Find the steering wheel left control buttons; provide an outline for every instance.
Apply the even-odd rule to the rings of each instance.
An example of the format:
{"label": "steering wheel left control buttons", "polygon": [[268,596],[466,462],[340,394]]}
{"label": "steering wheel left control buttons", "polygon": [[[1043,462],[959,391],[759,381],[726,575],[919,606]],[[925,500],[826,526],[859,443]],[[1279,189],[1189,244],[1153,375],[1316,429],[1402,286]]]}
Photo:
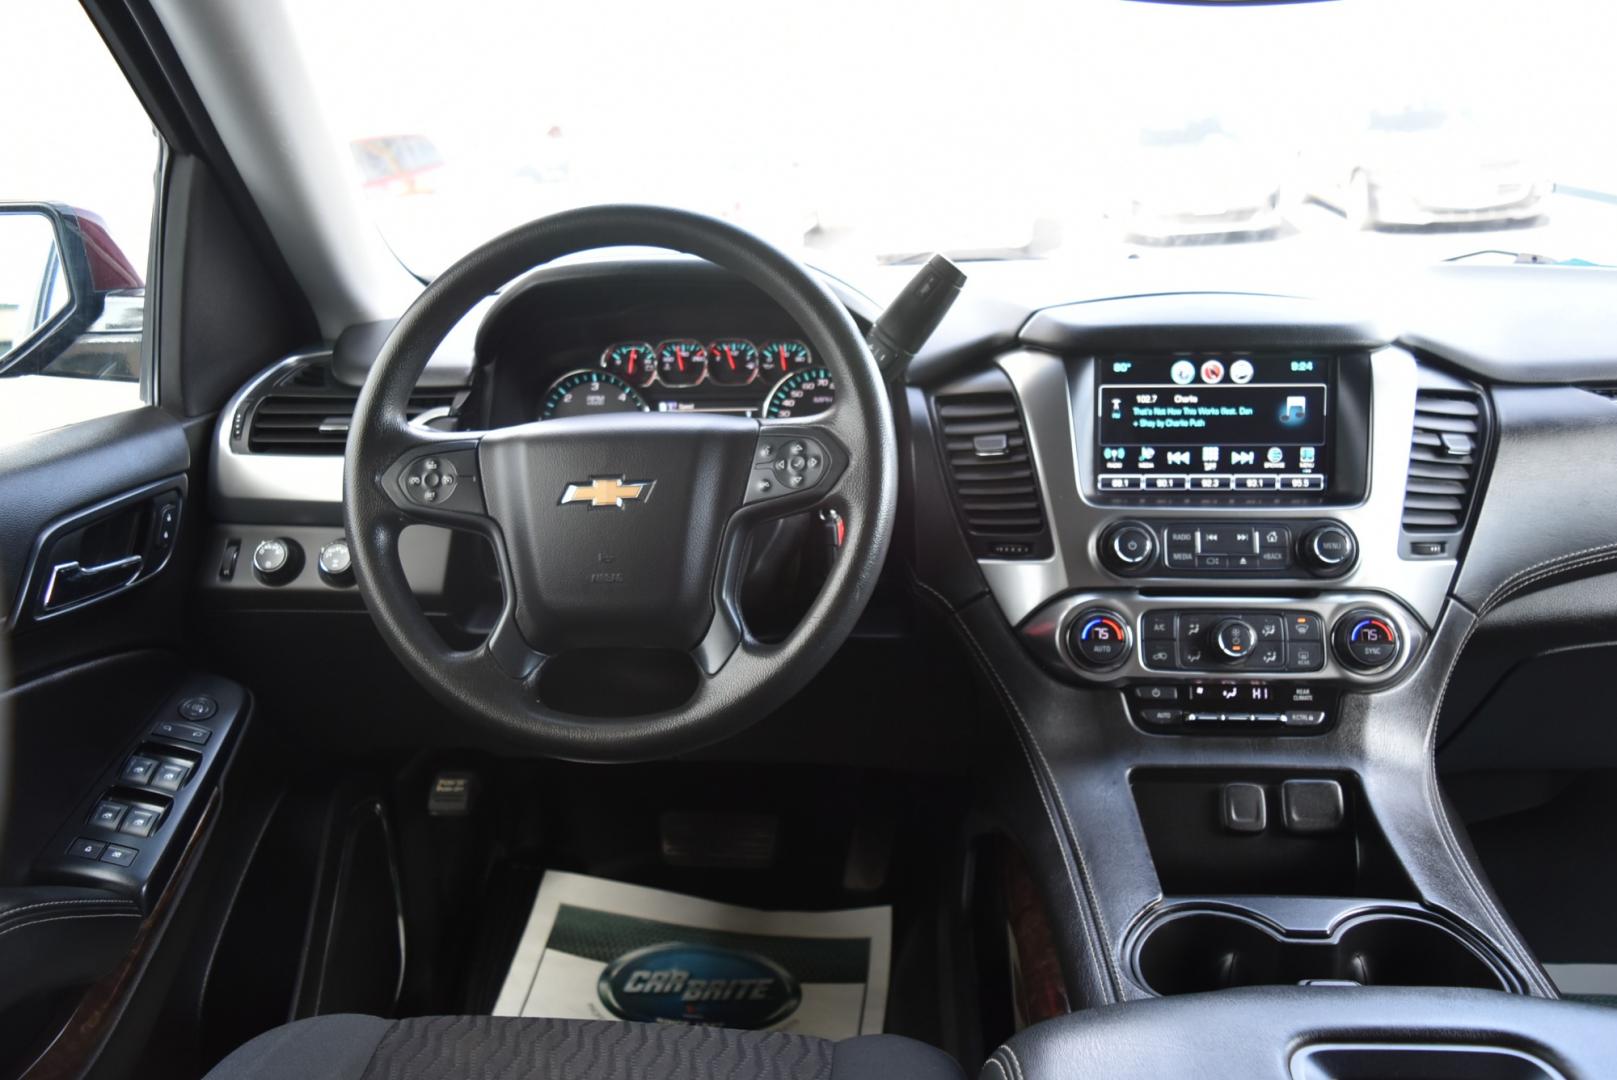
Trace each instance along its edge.
{"label": "steering wheel left control buttons", "polygon": [[1083,666],[1096,670],[1103,670],[1118,666],[1126,660],[1133,648],[1127,620],[1116,612],[1108,609],[1090,609],[1082,613],[1072,622],[1069,632],[1069,645],[1074,655]]}
{"label": "steering wheel left control buttons", "polygon": [[398,482],[403,493],[409,501],[418,505],[455,510],[481,510],[480,499],[475,495],[476,475],[476,459],[475,450],[423,454],[410,461],[399,475]]}
{"label": "steering wheel left control buttons", "polygon": [[825,476],[828,459],[824,446],[813,438],[800,435],[763,436],[757,443],[745,501],[749,503],[790,494],[815,487]]}
{"label": "steering wheel left control buttons", "polygon": [[276,586],[287,584],[296,578],[302,567],[303,555],[301,547],[293,539],[277,537],[260,541],[253,552],[252,563],[255,576],[265,585]]}

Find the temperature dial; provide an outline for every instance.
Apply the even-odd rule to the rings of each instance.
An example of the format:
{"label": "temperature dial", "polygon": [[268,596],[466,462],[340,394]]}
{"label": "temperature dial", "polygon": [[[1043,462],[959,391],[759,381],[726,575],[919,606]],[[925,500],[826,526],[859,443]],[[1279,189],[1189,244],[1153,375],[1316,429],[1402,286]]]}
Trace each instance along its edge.
{"label": "temperature dial", "polygon": [[1401,650],[1401,636],[1394,621],[1378,610],[1365,608],[1350,611],[1337,623],[1333,642],[1337,655],[1344,665],[1359,671],[1374,671],[1389,667],[1398,657]]}
{"label": "temperature dial", "polygon": [[1074,655],[1084,666],[1098,670],[1116,667],[1127,659],[1133,645],[1126,619],[1114,611],[1107,609],[1092,609],[1082,613],[1073,622],[1069,631],[1069,644]]}

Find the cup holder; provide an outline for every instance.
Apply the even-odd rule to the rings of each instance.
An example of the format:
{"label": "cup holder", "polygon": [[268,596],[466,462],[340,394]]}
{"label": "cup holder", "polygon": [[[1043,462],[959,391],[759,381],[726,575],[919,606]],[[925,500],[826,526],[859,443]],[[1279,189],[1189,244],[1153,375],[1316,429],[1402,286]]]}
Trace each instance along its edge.
{"label": "cup holder", "polygon": [[1503,964],[1492,958],[1486,947],[1449,925],[1419,911],[1361,910],[1341,920],[1325,935],[1290,934],[1247,914],[1226,910],[1200,908],[1169,910],[1145,925],[1135,938],[1134,965],[1141,983],[1158,995],[1166,996],[1246,986],[1295,984],[1317,980],[1349,981],[1363,985],[1464,987],[1517,991]]}

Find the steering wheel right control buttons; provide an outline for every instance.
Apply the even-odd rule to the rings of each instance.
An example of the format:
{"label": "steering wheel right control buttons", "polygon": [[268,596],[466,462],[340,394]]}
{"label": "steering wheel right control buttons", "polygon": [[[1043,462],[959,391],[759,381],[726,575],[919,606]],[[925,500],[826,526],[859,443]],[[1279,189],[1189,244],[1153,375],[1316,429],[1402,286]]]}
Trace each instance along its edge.
{"label": "steering wheel right control buttons", "polygon": [[749,478],[745,502],[751,503],[813,488],[825,477],[828,457],[823,445],[812,437],[801,435],[766,435],[759,440],[754,453],[753,468]]}
{"label": "steering wheel right control buttons", "polygon": [[1401,650],[1401,638],[1395,623],[1383,613],[1374,609],[1365,608],[1349,611],[1337,624],[1334,643],[1337,654],[1344,665],[1359,671],[1368,672],[1386,668],[1396,660]]}
{"label": "steering wheel right control buttons", "polygon": [[460,450],[432,453],[423,453],[409,460],[399,474],[398,483],[404,496],[414,505],[452,510],[481,511],[481,499],[476,495],[477,463],[475,450]]}
{"label": "steering wheel right control buttons", "polygon": [[1070,625],[1068,643],[1074,656],[1087,668],[1102,670],[1118,666],[1126,660],[1133,648],[1126,618],[1109,609],[1089,609],[1080,614]]}

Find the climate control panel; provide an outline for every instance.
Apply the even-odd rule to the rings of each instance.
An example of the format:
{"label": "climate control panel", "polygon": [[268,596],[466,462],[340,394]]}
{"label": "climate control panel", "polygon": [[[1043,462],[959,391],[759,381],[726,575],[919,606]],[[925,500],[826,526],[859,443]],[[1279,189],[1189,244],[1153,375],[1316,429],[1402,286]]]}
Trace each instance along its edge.
{"label": "climate control panel", "polygon": [[1333,726],[1342,693],[1372,691],[1397,679],[1420,652],[1427,635],[1418,620],[1390,598],[1362,591],[1318,591],[1305,596],[1225,598],[1163,595],[1160,591],[1117,590],[1071,595],[1049,602],[1018,629],[1024,642],[1049,668],[1076,682],[1120,689],[1140,730],[1164,734],[1233,733],[1292,735],[1317,734]]}

